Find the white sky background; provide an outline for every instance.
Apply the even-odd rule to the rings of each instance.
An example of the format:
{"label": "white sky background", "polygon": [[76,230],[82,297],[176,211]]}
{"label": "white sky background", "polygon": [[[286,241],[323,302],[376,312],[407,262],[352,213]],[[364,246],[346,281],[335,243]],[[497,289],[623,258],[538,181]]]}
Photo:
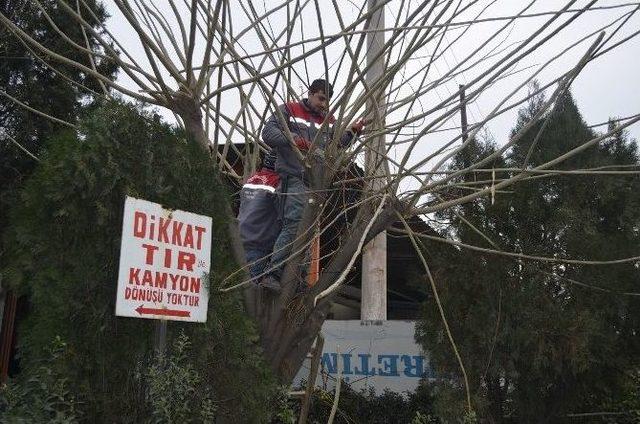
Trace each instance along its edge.
{"label": "white sky background", "polygon": [[[592,124],[604,123],[611,117],[623,117],[640,113],[640,40],[635,38],[587,65],[573,84],[571,90],[586,122]],[[509,71],[520,71],[496,82],[468,105],[469,123],[480,121],[512,90],[524,81],[544,63],[574,42],[637,8],[639,3],[603,0],[596,3],[596,8],[628,4],[623,8],[588,11],[534,53],[517,63]],[[459,84],[467,84],[489,67],[511,60],[515,46],[537,30],[550,16],[519,18],[482,52],[492,51],[496,55],[419,96],[419,101],[409,111],[406,107],[387,116],[387,126],[399,122],[407,111],[412,117],[455,93]],[[436,80],[458,64],[471,52],[507,22],[501,20],[454,27],[447,31],[438,53],[443,53],[443,46],[451,45],[433,64],[427,76],[427,82]],[[436,45],[437,38],[417,50],[403,69],[396,76],[391,87],[398,88],[391,101],[413,97],[424,72],[419,70],[425,66]],[[362,84],[343,98],[345,82],[351,62],[347,55],[339,68],[338,63],[346,49],[341,38],[326,49],[330,80],[336,78],[334,104],[342,98],[348,110],[362,90]],[[134,32],[113,4],[107,1],[107,8],[112,15],[107,24],[110,31],[145,69],[150,69]],[[518,0],[481,0],[452,22],[472,20],[483,10],[481,18],[509,17],[525,7],[530,1]],[[292,88],[303,96],[306,83],[324,75],[323,53],[318,52],[311,57],[292,66]],[[255,69],[268,70],[274,66],[264,54],[264,49],[255,30],[251,29],[233,43],[239,54],[256,54],[247,60]],[[536,77],[543,84],[555,78],[575,65],[596,37],[591,37],[565,54]],[[300,18],[295,20],[292,42],[320,37],[315,1],[306,1]],[[419,140],[409,163],[421,160],[458,135],[459,129],[449,131],[428,133]],[[505,143],[516,120],[517,107],[491,121],[485,128],[498,144]],[[232,32],[234,38],[251,24],[249,2],[230,0]],[[341,32],[334,4],[330,0],[319,0],[324,36]],[[386,25],[391,28],[400,12],[401,20],[423,2],[394,0],[385,7]],[[261,32],[265,36],[281,34],[287,27],[287,8],[283,8],[262,22],[265,26]],[[221,111],[233,120],[241,109],[238,90],[234,89],[223,93]],[[346,26],[356,19],[363,1],[338,0],[339,9]],[[399,140],[409,140],[447,108],[443,108],[399,132]],[[538,0],[526,13],[554,12],[565,6],[565,0]],[[608,46],[640,29],[640,12],[633,16],[608,44]],[[279,5],[280,1],[253,1],[252,5],[258,16]],[[156,6],[166,16],[171,27],[178,33],[178,26],[166,1],[157,1]],[[258,86],[251,93],[251,102],[261,113],[267,102]],[[318,45],[320,41],[310,41],[291,49],[291,55],[295,56]],[[287,95],[281,79],[273,92],[279,104]],[[460,126],[459,114],[441,123],[439,129]],[[251,112],[252,135],[257,138],[260,118]],[[570,18],[572,14],[564,14],[536,41]],[[135,84],[121,71],[118,82],[135,90]],[[391,65],[397,62],[398,54],[405,51],[406,44],[397,46],[392,53]],[[408,143],[393,150],[391,156],[401,160]],[[195,51],[196,64],[201,58],[204,45],[200,42]],[[640,125],[629,128],[633,138],[640,138]],[[189,18],[188,10],[184,7],[180,13],[187,26]],[[525,89],[517,93],[507,105],[527,94]],[[210,81],[212,89],[217,85],[217,70]],[[577,1],[571,9],[579,9],[588,1]],[[274,75],[264,79],[271,87],[275,79]],[[162,115],[174,122],[173,115],[165,110]],[[236,132],[232,140],[240,143],[243,138]],[[287,44],[284,37],[276,42],[281,48]],[[359,35],[350,42],[355,51]],[[223,85],[230,83],[231,79],[225,75]],[[365,52],[358,57],[365,65]],[[245,84],[245,92],[251,91],[251,84]],[[413,35],[416,30],[407,30],[406,34]],[[241,69],[242,79],[249,75]],[[468,87],[468,93],[479,85]],[[297,2],[291,1],[291,11]],[[483,53],[473,56],[479,60]],[[606,30],[609,35],[615,26]],[[434,14],[443,9],[437,7]],[[224,124],[225,132],[230,125]]]}

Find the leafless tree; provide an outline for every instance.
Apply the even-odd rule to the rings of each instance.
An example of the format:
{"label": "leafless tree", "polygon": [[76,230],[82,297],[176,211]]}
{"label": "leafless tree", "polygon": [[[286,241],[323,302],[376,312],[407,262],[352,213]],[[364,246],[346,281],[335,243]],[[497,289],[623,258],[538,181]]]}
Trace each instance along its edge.
{"label": "leafless tree", "polygon": [[[607,138],[606,133],[540,166],[510,169],[506,179],[480,182],[455,198],[439,196],[460,182],[459,176],[488,168],[494,159],[512,147],[531,126],[525,125],[494,153],[457,172],[445,171],[446,162],[465,148],[489,122],[544,91],[548,100],[537,110],[537,119],[550,109],[583,69],[624,45],[640,32],[628,29],[640,7],[640,2],[598,6],[596,1],[545,2],[530,0],[514,8],[512,2],[493,0],[434,0],[428,1],[382,0],[369,10],[365,2],[295,0],[265,3],[259,8],[249,0],[169,0],[163,6],[149,0],[113,0],[113,9],[126,25],[127,44],[107,27],[100,33],[94,30],[95,16],[84,0],[58,0],[58,6],[99,43],[97,49],[65,40],[94,60],[112,59],[121,68],[121,77],[116,82],[36,41],[2,14],[0,23],[56,70],[62,64],[80,69],[100,82],[104,95],[119,95],[170,111],[204,153],[213,155],[222,175],[240,182],[255,170],[259,154],[268,149],[259,138],[265,118],[277,111],[277,105],[304,95],[305,82],[325,76],[339,88],[330,106],[338,122],[333,141],[322,154],[312,147],[306,157],[292,144],[309,170],[311,196],[283,276],[284,290],[277,296],[264,294],[259,300],[247,290],[247,310],[258,322],[265,358],[284,383],[292,380],[321,327],[332,301],[366,241],[400,221],[417,248],[419,237],[406,223],[410,217],[423,216],[509,189],[516,190],[518,181],[558,172],[554,166]],[[340,234],[339,248],[331,254],[316,283],[306,294],[296,295],[296,264],[302,259],[314,235],[330,228],[331,196],[346,182],[341,171],[351,163],[363,163],[367,150],[377,158],[361,179],[363,192],[357,204],[347,206],[356,213],[351,226]],[[386,72],[374,81],[365,78],[371,65],[365,61],[368,33],[385,31],[385,43],[377,59],[384,61]],[[493,110],[478,114],[463,135],[453,122],[462,106],[493,98]],[[337,141],[350,122],[364,115],[373,122],[348,150],[338,149]],[[578,37],[572,30],[574,23],[592,13],[606,11],[609,21]],[[233,251],[239,264],[246,264],[231,206],[225,205]],[[379,7],[387,9],[387,26],[380,30],[370,19]],[[240,271],[224,290],[248,286],[245,274]],[[244,175],[238,175],[229,162],[232,153],[243,160]],[[640,114],[621,120],[618,130],[638,122]],[[426,260],[417,249],[436,297],[435,285]],[[536,93],[525,89],[534,78],[541,82]],[[465,85],[465,103],[459,103],[459,82]],[[521,255],[527,252],[495,252],[496,254]],[[64,29],[51,25],[64,39]],[[27,0],[44,10],[39,0]],[[440,305],[441,315],[446,325],[446,313]],[[448,334],[457,356],[455,339]],[[582,173],[609,171],[575,170]],[[373,143],[383,137],[384,145]],[[620,258],[628,262],[639,258]]]}

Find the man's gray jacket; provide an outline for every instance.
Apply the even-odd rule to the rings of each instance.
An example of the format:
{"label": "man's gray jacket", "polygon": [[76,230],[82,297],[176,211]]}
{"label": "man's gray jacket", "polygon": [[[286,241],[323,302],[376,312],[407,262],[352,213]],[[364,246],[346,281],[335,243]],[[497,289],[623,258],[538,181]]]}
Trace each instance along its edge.
{"label": "man's gray jacket", "polygon": [[[332,116],[325,116],[312,110],[307,103],[307,98],[300,102],[291,102],[278,106],[286,121],[289,129],[293,136],[299,136],[310,142],[315,141],[315,148],[323,150],[333,137],[335,120]],[[293,176],[304,180],[304,167],[297,156],[285,134],[284,130],[277,115],[273,114],[266,123],[262,132],[262,140],[277,153],[276,171],[282,176]],[[340,140],[341,147],[347,147],[355,137],[351,131],[345,131]],[[326,125],[322,126],[326,119]]]}

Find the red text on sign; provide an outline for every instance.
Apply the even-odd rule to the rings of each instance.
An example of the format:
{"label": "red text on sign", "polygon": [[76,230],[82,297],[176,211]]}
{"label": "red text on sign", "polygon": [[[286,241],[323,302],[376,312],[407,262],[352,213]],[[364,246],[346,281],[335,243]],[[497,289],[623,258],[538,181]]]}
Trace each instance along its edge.
{"label": "red text on sign", "polygon": [[139,268],[131,267],[129,270],[129,279],[128,283],[132,285],[145,286],[167,289],[168,286],[171,290],[178,291],[196,293],[200,293],[201,283],[201,278],[164,272],[153,272],[149,270],[143,270]]}
{"label": "red text on sign", "polygon": [[154,215],[148,214],[142,211],[135,211],[134,215],[133,230],[133,235],[136,237],[189,248],[200,250],[202,247],[203,236],[206,232],[206,228],[196,225],[188,224],[169,218],[160,217],[158,218]]}
{"label": "red text on sign", "polygon": [[[177,254],[177,269],[182,270],[193,271],[193,267],[196,261],[196,255],[190,252],[178,251]],[[155,253],[159,250],[158,246],[147,244],[142,244],[142,248],[146,249],[145,262],[148,265],[154,265]],[[164,248],[164,267],[168,268],[172,267],[172,249],[168,248]]]}

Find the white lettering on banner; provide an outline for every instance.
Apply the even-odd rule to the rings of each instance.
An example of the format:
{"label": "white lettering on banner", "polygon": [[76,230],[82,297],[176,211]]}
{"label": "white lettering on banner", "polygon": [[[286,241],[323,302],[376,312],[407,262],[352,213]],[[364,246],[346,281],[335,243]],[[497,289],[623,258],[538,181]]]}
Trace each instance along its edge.
{"label": "white lettering on banner", "polygon": [[125,202],[116,308],[116,315],[140,318],[161,319],[202,322],[206,321],[209,292],[205,281],[210,269],[212,219],[208,217],[178,210],[164,209],[161,205],[143,200],[127,197]]}
{"label": "white lettering on banner", "polygon": [[[383,321],[378,324],[364,323],[360,321],[348,321],[328,320],[323,324],[322,333],[325,339],[320,368],[331,378],[323,378],[319,375],[315,385],[333,387],[338,369],[338,359],[344,380],[357,390],[372,387],[377,393],[381,393],[386,389],[400,393],[415,390],[422,378],[433,379],[434,375],[426,357],[421,352],[421,348],[414,342],[415,322],[407,321]],[[309,360],[306,360],[294,381],[294,387],[308,376]],[[338,358],[338,348],[341,353]]]}

